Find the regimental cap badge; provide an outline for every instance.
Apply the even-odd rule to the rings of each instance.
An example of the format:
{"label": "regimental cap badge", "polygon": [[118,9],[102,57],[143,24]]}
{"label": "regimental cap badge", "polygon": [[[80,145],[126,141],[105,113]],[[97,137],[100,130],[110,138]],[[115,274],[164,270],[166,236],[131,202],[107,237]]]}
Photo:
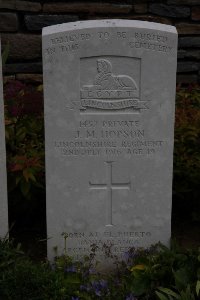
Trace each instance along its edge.
{"label": "regimental cap badge", "polygon": [[139,95],[140,93],[139,88],[135,80],[131,76],[125,75],[119,75],[114,73],[112,69],[112,64],[110,60],[102,58],[98,58],[100,59],[96,59],[96,73],[93,79],[92,78],[93,84],[87,85],[83,85],[80,93],[81,103],[81,110],[91,109],[107,111],[117,111],[126,109],[130,109],[135,112],[140,112],[140,109],[145,109],[143,101],[139,101]]}

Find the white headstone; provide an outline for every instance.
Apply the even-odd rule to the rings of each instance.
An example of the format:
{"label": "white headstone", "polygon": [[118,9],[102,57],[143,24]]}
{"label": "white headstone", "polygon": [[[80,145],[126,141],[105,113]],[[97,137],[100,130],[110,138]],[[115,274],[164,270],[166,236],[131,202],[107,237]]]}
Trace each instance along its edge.
{"label": "white headstone", "polygon": [[[5,139],[5,134],[4,113],[4,109],[3,94],[2,73],[2,67],[1,56],[0,59],[0,238],[4,238],[8,233],[8,217],[7,196],[7,183],[6,162],[6,158]],[[1,41],[0,43],[0,55],[1,53]]]}
{"label": "white headstone", "polygon": [[158,241],[168,245],[171,233],[171,213],[173,150],[174,110],[177,51],[177,33],[175,27],[155,23],[124,20],[103,20],[70,23],[43,28],[43,51],[45,106],[46,160],[47,211],[48,256],[51,260],[55,254],[67,253],[78,259],[90,253],[91,244],[98,245],[97,256],[103,263],[104,257],[102,245],[108,245],[113,254],[121,258],[130,247],[146,247]]}

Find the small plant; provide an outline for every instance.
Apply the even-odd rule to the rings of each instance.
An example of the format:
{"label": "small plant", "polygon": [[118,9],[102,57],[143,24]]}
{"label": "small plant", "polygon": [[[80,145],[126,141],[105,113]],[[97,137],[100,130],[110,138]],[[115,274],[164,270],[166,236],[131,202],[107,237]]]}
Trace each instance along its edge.
{"label": "small plant", "polygon": [[40,88],[35,88],[26,86],[20,82],[16,81],[11,83],[7,83],[5,87],[5,96],[6,134],[8,170],[9,191],[20,189],[23,196],[30,199],[32,189],[44,188],[44,151],[43,118],[42,110],[43,106],[42,101],[42,94]]}
{"label": "small plant", "polygon": [[23,256],[24,253],[23,252],[21,249],[21,245],[19,243],[15,248],[12,241],[8,241],[6,238],[2,240],[0,238],[0,274],[1,274],[6,270],[13,264],[14,264],[16,259]]}

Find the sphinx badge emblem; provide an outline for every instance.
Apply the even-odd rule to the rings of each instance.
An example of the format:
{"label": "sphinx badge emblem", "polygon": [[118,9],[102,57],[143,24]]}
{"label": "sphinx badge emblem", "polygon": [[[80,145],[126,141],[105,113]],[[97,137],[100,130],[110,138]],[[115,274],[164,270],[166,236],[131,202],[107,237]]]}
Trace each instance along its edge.
{"label": "sphinx badge emblem", "polygon": [[141,109],[147,109],[146,102],[139,100],[140,91],[138,86],[133,78],[127,75],[117,75],[112,72],[112,65],[110,61],[106,59],[96,59],[96,74],[93,80],[93,85],[83,85],[80,92],[81,104],[81,110],[94,109],[105,111],[111,110],[116,111],[127,109],[136,112],[140,112]]}

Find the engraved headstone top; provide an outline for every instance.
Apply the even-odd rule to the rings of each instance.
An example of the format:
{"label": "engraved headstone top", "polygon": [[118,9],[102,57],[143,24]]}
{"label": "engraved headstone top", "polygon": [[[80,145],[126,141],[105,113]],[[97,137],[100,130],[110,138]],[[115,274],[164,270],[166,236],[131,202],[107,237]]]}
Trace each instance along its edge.
{"label": "engraved headstone top", "polygon": [[43,29],[43,53],[44,75],[45,109],[47,209],[48,256],[51,260],[56,255],[64,252],[78,259],[89,253],[91,244],[98,245],[97,256],[104,266],[104,248],[109,246],[113,254],[121,258],[130,247],[141,246],[146,247],[158,241],[168,244],[171,232],[171,203],[174,109],[177,44],[177,33],[175,28],[171,26],[146,22],[123,20],[103,20],[78,22],[48,27]]}
{"label": "engraved headstone top", "polygon": [[[4,109],[3,94],[2,73],[2,69],[1,56],[0,58],[0,194],[1,192],[0,199],[0,237],[3,238],[8,234],[8,217],[7,196],[7,181],[6,164],[6,160],[5,139],[5,135],[4,114]],[[0,43],[0,54],[1,52],[1,41]]]}

